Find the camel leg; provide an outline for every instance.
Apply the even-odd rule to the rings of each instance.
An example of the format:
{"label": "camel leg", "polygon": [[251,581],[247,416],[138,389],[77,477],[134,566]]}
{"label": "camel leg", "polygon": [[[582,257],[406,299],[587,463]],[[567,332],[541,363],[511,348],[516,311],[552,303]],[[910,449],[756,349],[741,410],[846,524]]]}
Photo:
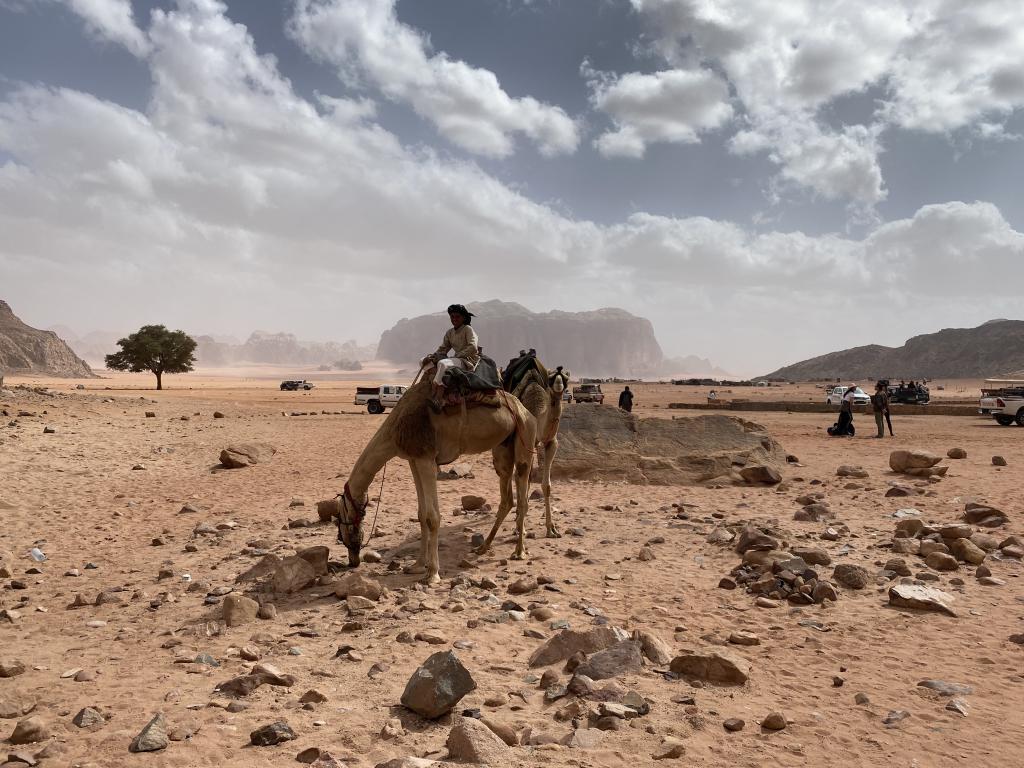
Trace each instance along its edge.
{"label": "camel leg", "polygon": [[529,555],[525,543],[525,523],[528,511],[529,501],[529,490],[530,474],[533,462],[530,454],[527,459],[518,456],[515,465],[516,503],[517,513],[517,547],[511,556],[511,560],[523,560]]}
{"label": "camel leg", "polygon": [[483,543],[477,550],[477,554],[482,555],[489,550],[494,538],[512,507],[512,480],[514,468],[514,459],[511,449],[504,445],[494,448],[492,454],[494,467],[499,479],[500,501],[495,520],[491,530]]}
{"label": "camel leg", "polygon": [[551,441],[544,446],[541,470],[542,491],[545,505],[545,512],[546,534],[548,538],[560,538],[561,534],[553,522],[552,517],[550,497],[550,477],[551,469],[558,445],[557,435]]}
{"label": "camel leg", "polygon": [[420,534],[419,553],[416,560],[412,565],[405,568],[402,572],[413,574],[424,573],[426,568],[425,564],[426,560],[427,531],[424,512],[425,508],[424,493],[418,466],[415,462],[410,461],[409,464],[415,487],[417,498],[417,515],[420,526]]}
{"label": "camel leg", "polygon": [[417,459],[415,463],[422,494],[421,528],[426,543],[423,549],[424,563],[426,570],[424,582],[428,584],[435,584],[440,583],[438,555],[438,542],[440,519],[439,503],[437,495],[436,476],[436,465],[433,457],[426,459]]}

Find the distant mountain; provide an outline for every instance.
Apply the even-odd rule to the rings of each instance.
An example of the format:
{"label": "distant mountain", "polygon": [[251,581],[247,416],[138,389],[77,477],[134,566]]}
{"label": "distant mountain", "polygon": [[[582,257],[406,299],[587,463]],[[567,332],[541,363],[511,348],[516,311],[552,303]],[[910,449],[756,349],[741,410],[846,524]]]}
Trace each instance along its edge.
{"label": "distant mountain", "polygon": [[660,375],[676,378],[703,377],[712,378],[723,378],[727,379],[734,378],[732,374],[714,365],[710,360],[692,355],[682,357],[665,358],[660,367]]}
{"label": "distant mountain", "polygon": [[0,300],[0,373],[19,374],[34,374],[69,377],[94,377],[93,372],[86,362],[74,354],[70,347],[55,333],[30,327],[21,321],[6,302]]}
{"label": "distant mountain", "polygon": [[766,377],[792,380],[887,378],[893,379],[974,378],[996,377],[1024,369],[1024,320],[992,320],[976,328],[964,329],[948,329],[912,338],[899,348],[871,345],[831,353],[781,368]]}
{"label": "distant mountain", "polygon": [[[576,375],[631,377],[659,375],[664,358],[650,321],[620,309],[608,308],[585,312],[553,311],[538,314],[517,303],[492,300],[466,305],[476,316],[473,322],[485,354],[503,365],[522,349],[536,348],[539,357],[549,366],[563,365]],[[446,313],[440,312],[400,321],[382,334],[378,347],[378,358],[402,364],[414,364],[426,354],[436,349],[450,323]]]}
{"label": "distant mountain", "polygon": [[343,343],[331,342],[314,342],[302,341],[292,334],[257,331],[251,334],[244,344],[236,344],[221,342],[210,336],[196,336],[197,346],[196,356],[199,365],[210,367],[235,365],[245,363],[284,365],[330,365],[341,360],[354,361],[366,361],[374,358],[376,350],[373,346],[359,346],[353,339]]}

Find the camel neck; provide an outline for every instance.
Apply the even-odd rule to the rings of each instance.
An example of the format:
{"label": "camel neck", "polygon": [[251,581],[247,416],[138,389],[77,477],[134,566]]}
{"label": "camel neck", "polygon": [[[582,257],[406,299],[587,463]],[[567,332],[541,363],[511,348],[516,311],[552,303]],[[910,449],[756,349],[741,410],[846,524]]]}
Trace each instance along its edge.
{"label": "camel neck", "polygon": [[398,453],[392,441],[387,430],[381,429],[374,436],[366,446],[354,464],[348,482],[350,492],[355,499],[361,499],[366,493],[375,476],[386,463]]}

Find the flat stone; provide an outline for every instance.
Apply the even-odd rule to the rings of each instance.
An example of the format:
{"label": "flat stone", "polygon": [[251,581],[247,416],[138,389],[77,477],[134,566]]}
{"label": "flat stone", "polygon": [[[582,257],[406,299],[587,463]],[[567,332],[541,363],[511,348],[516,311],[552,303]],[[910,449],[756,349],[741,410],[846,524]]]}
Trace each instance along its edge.
{"label": "flat stone", "polygon": [[577,653],[592,654],[628,639],[629,635],[619,628],[610,626],[600,626],[584,631],[563,629],[534,652],[529,659],[529,666],[533,668],[550,665],[567,660]]}
{"label": "flat stone", "polygon": [[750,666],[745,659],[729,651],[721,650],[719,651],[693,652],[685,653],[673,659],[669,669],[674,673],[684,677],[722,685],[744,685],[749,678]]}
{"label": "flat stone", "polygon": [[9,659],[0,659],[0,678],[12,678],[25,673],[26,667],[21,660]]}
{"label": "flat stone", "polygon": [[927,679],[919,682],[917,685],[928,689],[934,691],[940,695],[948,697],[973,694],[973,689],[971,686],[943,681],[941,680]]}
{"label": "flat stone", "polygon": [[889,602],[893,606],[917,610],[941,612],[955,618],[956,614],[952,607],[953,597],[945,592],[934,588],[916,585],[900,584],[889,587]]}
{"label": "flat stone", "polygon": [[640,644],[631,640],[627,640],[593,654],[577,667],[575,672],[586,676],[594,680],[602,680],[639,672],[643,665]]}
{"label": "flat stone", "polygon": [[728,638],[729,643],[742,646],[756,646],[760,644],[760,640],[756,634],[748,632],[737,631],[730,634]]}
{"label": "flat stone", "polygon": [[383,585],[374,579],[354,571],[349,571],[341,577],[335,587],[335,593],[336,597],[343,599],[351,595],[355,595],[376,601],[380,600],[385,591]]}

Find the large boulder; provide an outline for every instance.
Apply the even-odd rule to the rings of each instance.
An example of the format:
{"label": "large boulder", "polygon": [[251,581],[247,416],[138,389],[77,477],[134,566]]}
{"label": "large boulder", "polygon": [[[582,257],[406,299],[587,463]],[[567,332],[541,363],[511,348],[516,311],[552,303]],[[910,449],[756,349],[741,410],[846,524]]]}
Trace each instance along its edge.
{"label": "large boulder", "polygon": [[629,635],[620,628],[609,626],[600,626],[584,631],[580,631],[565,629],[551,638],[531,655],[528,663],[531,668],[551,665],[568,659],[577,653],[592,654],[628,639]]}
{"label": "large boulder", "polygon": [[480,720],[472,718],[459,718],[449,733],[446,745],[451,759],[490,766],[499,766],[503,764],[510,764],[513,754],[508,745]]}
{"label": "large boulder", "polygon": [[1008,517],[1003,511],[985,504],[975,503],[968,503],[965,508],[963,518],[967,523],[984,527],[998,527],[1008,523]]}
{"label": "large boulder", "polygon": [[952,596],[938,589],[918,585],[900,584],[889,588],[889,601],[892,606],[916,610],[940,612],[953,617],[957,616],[952,606],[953,600]]}
{"label": "large boulder", "polygon": [[169,744],[166,722],[163,713],[157,713],[144,727],[129,746],[129,751],[135,753],[159,751],[165,749]]}
{"label": "large boulder", "polygon": [[335,594],[337,598],[345,599],[350,596],[358,596],[378,602],[386,589],[378,581],[355,571],[349,571],[340,578],[335,588]]}
{"label": "large boulder", "polygon": [[904,473],[912,469],[927,469],[935,466],[941,461],[941,457],[925,451],[896,450],[891,452],[889,459],[890,468],[895,472]]}
{"label": "large boulder", "polygon": [[765,466],[777,472],[786,466],[786,453],[763,426],[737,417],[720,415],[666,419],[641,417],[613,408],[597,408],[582,405],[565,408],[560,424],[558,459],[552,469],[553,477],[589,480],[606,480],[658,485],[690,485],[721,478],[731,481],[739,480],[735,467]]}
{"label": "large boulder", "polygon": [[752,524],[747,523],[739,535],[735,547],[735,551],[739,554],[744,554],[748,551],[769,551],[776,550],[778,546],[778,542],[773,538],[759,528]]}
{"label": "large boulder", "polygon": [[231,444],[220,452],[220,463],[229,468],[241,468],[267,462],[277,451],[271,444],[260,442],[244,442]]}
{"label": "large boulder", "polygon": [[273,592],[283,594],[290,594],[301,590],[313,584],[317,577],[314,567],[308,560],[299,555],[295,555],[284,559],[277,565],[270,583]]}
{"label": "large boulder", "polygon": [[476,688],[476,684],[471,675],[453,651],[433,653],[411,676],[401,697],[401,704],[427,719],[435,719],[451,711],[464,696]]}
{"label": "large boulder", "polygon": [[231,593],[226,596],[223,602],[222,612],[223,620],[228,627],[240,626],[255,620],[259,610],[259,602],[241,594]]}

